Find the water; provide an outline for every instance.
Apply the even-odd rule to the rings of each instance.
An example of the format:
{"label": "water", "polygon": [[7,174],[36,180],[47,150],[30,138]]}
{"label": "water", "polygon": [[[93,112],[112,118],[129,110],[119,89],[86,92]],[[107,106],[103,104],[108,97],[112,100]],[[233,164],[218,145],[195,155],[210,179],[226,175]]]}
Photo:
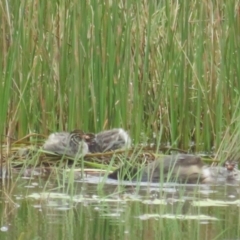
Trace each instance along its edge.
{"label": "water", "polygon": [[0,231],[0,239],[239,239],[240,233],[239,221],[240,211],[239,185],[217,185],[213,186],[205,185],[156,184],[121,182],[107,179],[105,183],[103,177],[88,175],[82,179],[79,173],[72,174],[64,172],[60,174],[54,173],[50,177],[30,176],[16,176],[11,180],[2,182],[0,212],[1,216]]}

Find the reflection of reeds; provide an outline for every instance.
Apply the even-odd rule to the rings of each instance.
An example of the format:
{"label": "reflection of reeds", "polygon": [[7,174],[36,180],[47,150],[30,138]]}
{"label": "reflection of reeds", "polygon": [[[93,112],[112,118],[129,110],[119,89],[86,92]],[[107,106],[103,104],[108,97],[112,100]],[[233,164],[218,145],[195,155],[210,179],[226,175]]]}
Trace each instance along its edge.
{"label": "reflection of reeds", "polygon": [[68,4],[43,0],[39,2],[23,1],[6,1],[1,5],[0,12],[2,33],[0,37],[1,52],[0,57],[0,74],[1,78],[0,91],[0,134],[20,138],[30,132],[47,134],[56,130],[66,130],[78,128],[93,132],[120,126],[130,130],[130,134],[136,143],[143,139],[152,139],[156,143],[170,141],[171,146],[189,149],[189,142],[194,142],[194,151],[203,150],[211,150],[212,146],[219,147],[224,133],[231,122],[239,97],[239,81],[240,77],[238,49],[239,45],[239,13],[234,1],[203,2],[193,1],[123,1],[117,5],[106,1],[102,3],[91,1],[86,2],[72,1]]}

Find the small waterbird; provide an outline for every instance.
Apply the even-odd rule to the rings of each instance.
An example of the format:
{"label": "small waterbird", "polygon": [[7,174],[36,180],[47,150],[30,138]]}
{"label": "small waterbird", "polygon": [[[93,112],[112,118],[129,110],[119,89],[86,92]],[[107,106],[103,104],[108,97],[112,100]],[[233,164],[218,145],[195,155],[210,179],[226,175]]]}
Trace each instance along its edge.
{"label": "small waterbird", "polygon": [[165,181],[170,182],[193,183],[205,183],[232,182],[239,179],[240,174],[237,169],[230,171],[225,167],[211,167],[204,164],[199,156],[188,154],[179,154],[175,155],[165,156],[158,158],[141,169],[125,165],[120,168],[109,174],[109,178],[118,179],[139,181],[148,182],[156,182]]}
{"label": "small waterbird", "polygon": [[228,171],[231,171],[239,169],[238,168],[238,162],[234,160],[226,160],[223,165]]}
{"label": "small waterbird", "polygon": [[[89,152],[88,145],[85,140],[86,136],[83,131],[79,130],[75,130],[71,132],[58,132],[50,134],[48,138],[44,144],[43,147],[44,150],[56,153],[62,155],[66,155],[74,157],[79,157],[84,156]],[[92,136],[88,135],[87,140]]]}
{"label": "small waterbird", "polygon": [[90,139],[88,142],[89,152],[93,153],[100,152],[105,152],[120,149],[125,149],[130,148],[131,144],[131,139],[127,132],[124,129],[120,128],[116,128],[112,129],[100,132],[95,135],[95,138],[90,137]]}

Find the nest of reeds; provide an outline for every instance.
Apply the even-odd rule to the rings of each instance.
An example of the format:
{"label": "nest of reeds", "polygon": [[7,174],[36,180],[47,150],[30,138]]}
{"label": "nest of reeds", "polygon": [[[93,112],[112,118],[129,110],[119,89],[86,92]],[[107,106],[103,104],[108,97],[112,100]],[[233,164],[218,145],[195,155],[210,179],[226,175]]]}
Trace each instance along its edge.
{"label": "nest of reeds", "polygon": [[[108,152],[100,153],[88,154],[78,160],[68,156],[58,155],[54,153],[46,152],[41,148],[46,136],[39,134],[30,134],[20,139],[7,143],[3,143],[1,147],[1,157],[2,163],[10,163],[12,167],[27,165],[28,166],[42,166],[42,165],[50,167],[53,166],[65,166],[71,164],[75,164],[76,167],[88,167],[106,169],[110,165],[113,169],[121,165],[125,162],[128,161],[138,165],[146,164],[156,159],[157,156],[159,156],[159,151],[166,151],[171,149],[165,147],[159,148],[147,146],[140,146],[136,147],[126,150],[120,150]],[[184,151],[178,150],[182,152]]]}

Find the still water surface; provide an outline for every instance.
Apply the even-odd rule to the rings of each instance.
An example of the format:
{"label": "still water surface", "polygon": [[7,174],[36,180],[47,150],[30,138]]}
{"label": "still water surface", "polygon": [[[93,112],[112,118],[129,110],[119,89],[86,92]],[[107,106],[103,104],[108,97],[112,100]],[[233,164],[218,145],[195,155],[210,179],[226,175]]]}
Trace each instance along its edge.
{"label": "still water surface", "polygon": [[239,185],[217,185],[213,186],[207,185],[151,184],[138,184],[127,182],[120,182],[113,180],[106,180],[102,177],[89,175],[82,178],[76,174],[68,173],[68,178],[65,174],[55,174],[49,177],[29,176],[15,176],[12,180],[2,182],[1,189],[1,200],[0,211],[1,215],[0,232],[0,239],[240,239],[240,210]]}

